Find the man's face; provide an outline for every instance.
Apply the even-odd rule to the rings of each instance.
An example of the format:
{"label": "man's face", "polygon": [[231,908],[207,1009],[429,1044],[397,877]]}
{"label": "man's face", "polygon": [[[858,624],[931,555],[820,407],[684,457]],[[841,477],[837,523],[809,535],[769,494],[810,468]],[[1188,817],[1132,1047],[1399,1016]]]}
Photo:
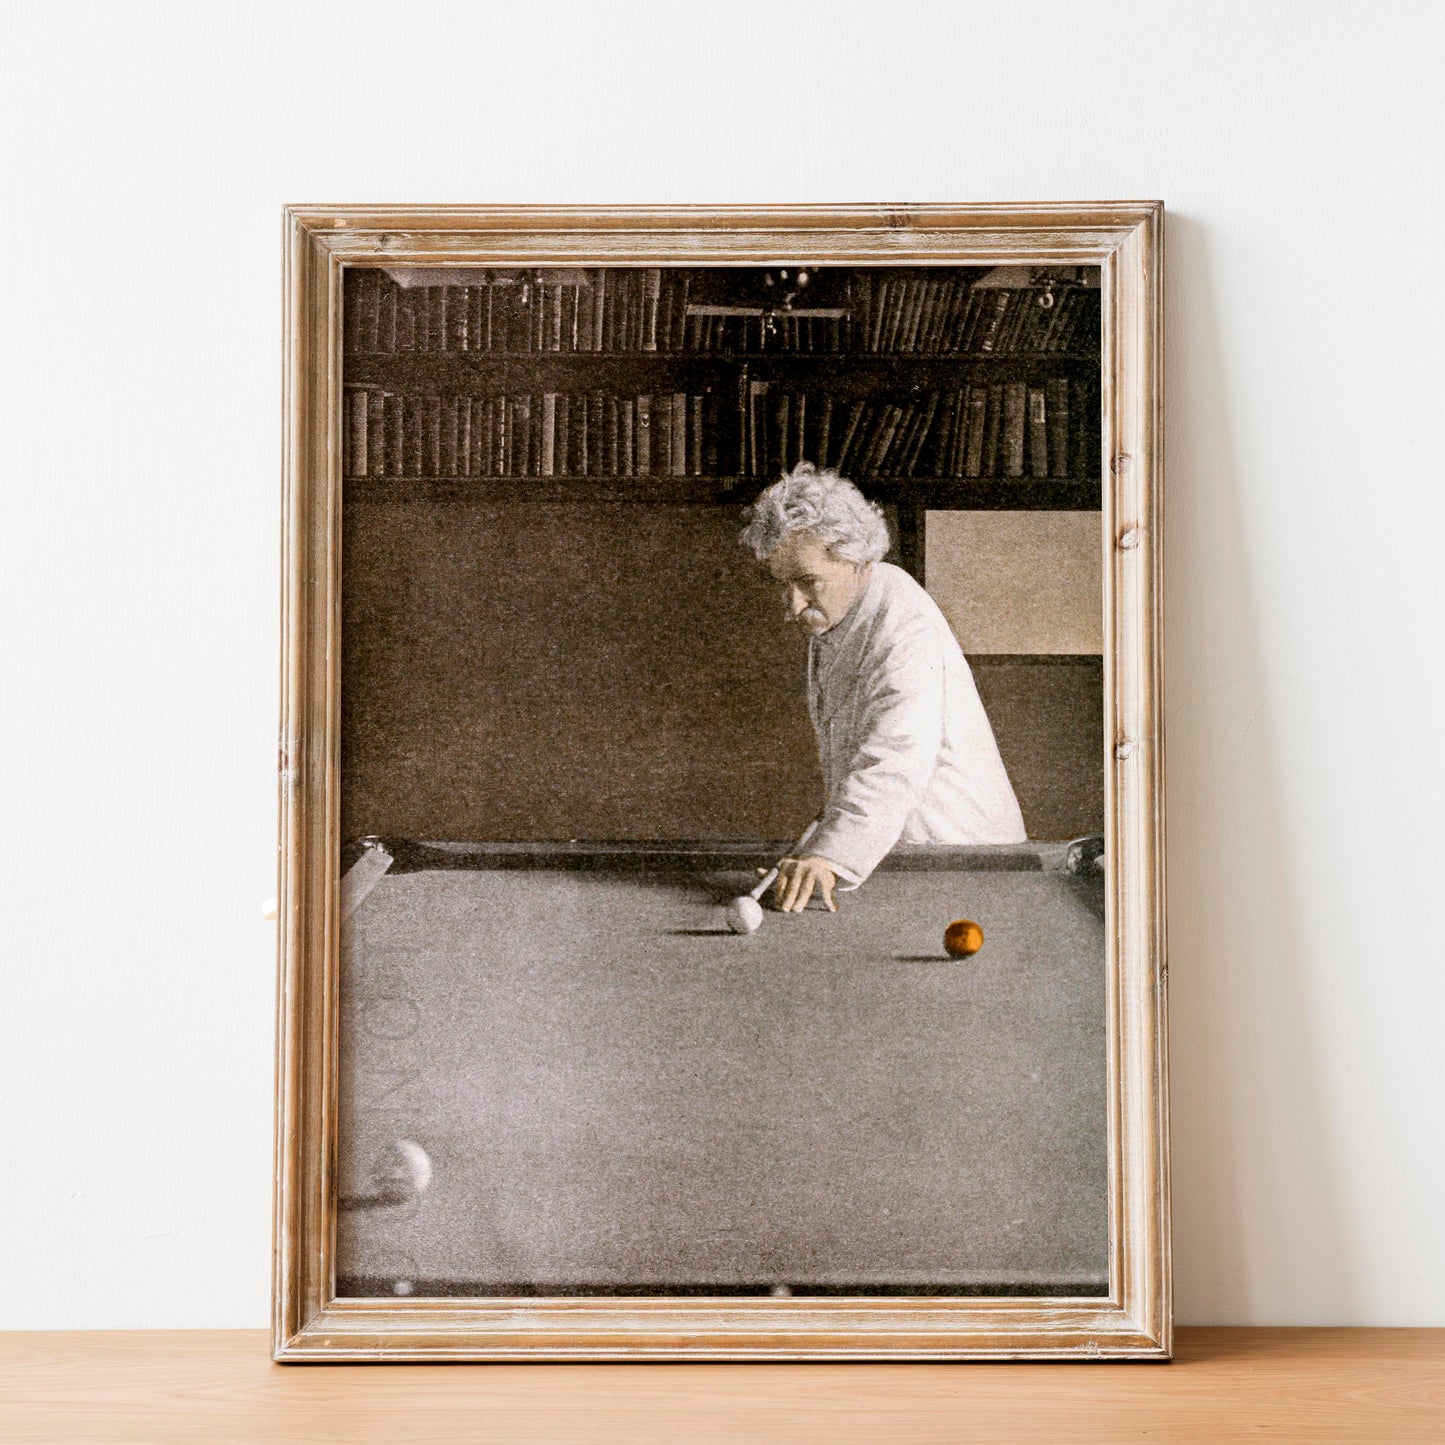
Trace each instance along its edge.
{"label": "man's face", "polygon": [[767,558],[768,570],[781,586],[789,619],[811,635],[820,635],[841,621],[862,593],[871,571],[871,564],[860,564],[831,557],[824,547],[807,532],[795,532],[786,536]]}

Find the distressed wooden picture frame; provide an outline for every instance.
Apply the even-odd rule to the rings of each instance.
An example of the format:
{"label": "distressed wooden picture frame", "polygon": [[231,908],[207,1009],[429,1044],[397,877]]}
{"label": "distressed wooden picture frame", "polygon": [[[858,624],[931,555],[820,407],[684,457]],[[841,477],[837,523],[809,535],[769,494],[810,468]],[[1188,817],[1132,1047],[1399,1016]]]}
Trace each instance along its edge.
{"label": "distressed wooden picture frame", "polygon": [[[1168,1359],[1172,1346],[1167,1105],[1162,684],[1162,207],[1157,201],[903,206],[614,208],[295,206],[285,212],[285,323],[277,1070],[273,1349],[278,1361],[406,1360]],[[342,780],[343,296],[347,273],[392,268],[981,267],[1097,268],[1100,303],[1102,637],[1107,1188],[1107,1287],[1095,1295],[979,1293],[588,1293],[429,1297],[422,1291],[385,1297],[338,1293],[342,976]],[[907,518],[895,523],[907,552]]]}

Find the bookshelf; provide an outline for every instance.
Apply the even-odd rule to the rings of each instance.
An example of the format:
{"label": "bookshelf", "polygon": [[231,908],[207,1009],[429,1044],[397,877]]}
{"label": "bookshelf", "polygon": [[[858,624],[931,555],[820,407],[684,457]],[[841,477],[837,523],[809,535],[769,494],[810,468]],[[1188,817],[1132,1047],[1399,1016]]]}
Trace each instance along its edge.
{"label": "bookshelf", "polygon": [[354,499],[742,504],[800,459],[837,468],[895,514],[902,563],[921,579],[927,511],[954,508],[1088,510],[1100,507],[1098,272],[1085,268],[634,268],[349,270],[345,282],[342,447],[345,492]]}

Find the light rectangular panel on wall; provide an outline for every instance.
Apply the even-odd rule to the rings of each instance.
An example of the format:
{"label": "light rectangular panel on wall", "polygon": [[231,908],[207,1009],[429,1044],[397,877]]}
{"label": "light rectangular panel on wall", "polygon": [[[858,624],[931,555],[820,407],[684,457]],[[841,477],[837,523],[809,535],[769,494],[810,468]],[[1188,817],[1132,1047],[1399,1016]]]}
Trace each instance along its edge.
{"label": "light rectangular panel on wall", "polygon": [[946,615],[965,654],[1056,655],[1099,655],[1103,652],[1100,514],[1096,511],[975,511],[931,511],[927,514],[925,568],[928,589]]}

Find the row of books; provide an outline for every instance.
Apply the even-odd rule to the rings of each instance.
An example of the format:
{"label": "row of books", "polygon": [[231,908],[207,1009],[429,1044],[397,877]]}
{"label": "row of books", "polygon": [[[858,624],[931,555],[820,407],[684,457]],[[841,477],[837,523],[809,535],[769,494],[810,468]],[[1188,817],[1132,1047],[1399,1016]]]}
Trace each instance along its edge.
{"label": "row of books", "polygon": [[1098,341],[1098,290],[1077,285],[975,286],[963,275],[885,277],[864,272],[849,284],[855,299],[856,335],[853,349],[869,352],[1003,355],[1020,354],[1056,354],[1095,349]]}
{"label": "row of books", "polygon": [[1089,400],[1077,382],[1055,377],[1037,385],[1015,382],[923,392],[907,400],[840,400],[828,395],[773,388],[767,382],[750,382],[743,421],[740,472],[756,477],[779,475],[805,459],[850,477],[1003,478],[1065,478],[1088,475],[1098,467],[1081,420],[1088,414]]}
{"label": "row of books", "polygon": [[688,273],[651,268],[600,268],[587,271],[496,271],[480,284],[398,285],[380,270],[350,272],[346,292],[345,334],[347,350],[358,353],[544,353],[548,352],[637,353],[684,350]]}
{"label": "row of books", "polygon": [[344,473],[356,477],[689,477],[735,475],[767,480],[806,460],[851,477],[990,478],[1073,478],[1098,472],[1095,429],[1084,424],[1098,397],[1079,382],[1057,376],[1037,385],[1015,382],[922,392],[903,400],[851,400],[752,380],[740,386],[735,415],[715,392],[620,395],[597,392],[446,396],[349,385],[344,392]]}
{"label": "row of books", "polygon": [[453,396],[419,394],[350,386],[344,392],[344,469],[347,476],[506,477],[602,476],[675,477],[718,474],[719,407],[715,395],[681,393],[621,396],[596,392]]}
{"label": "row of books", "polygon": [[973,273],[943,271],[935,276],[852,273],[827,306],[731,305],[694,297],[692,273],[676,268],[596,268],[585,270],[467,272],[468,284],[399,285],[382,270],[350,271],[345,294],[345,345],[355,354],[428,353],[797,354],[1056,355],[1097,349],[1099,321],[1098,290],[1072,283],[1007,287],[977,286]]}

